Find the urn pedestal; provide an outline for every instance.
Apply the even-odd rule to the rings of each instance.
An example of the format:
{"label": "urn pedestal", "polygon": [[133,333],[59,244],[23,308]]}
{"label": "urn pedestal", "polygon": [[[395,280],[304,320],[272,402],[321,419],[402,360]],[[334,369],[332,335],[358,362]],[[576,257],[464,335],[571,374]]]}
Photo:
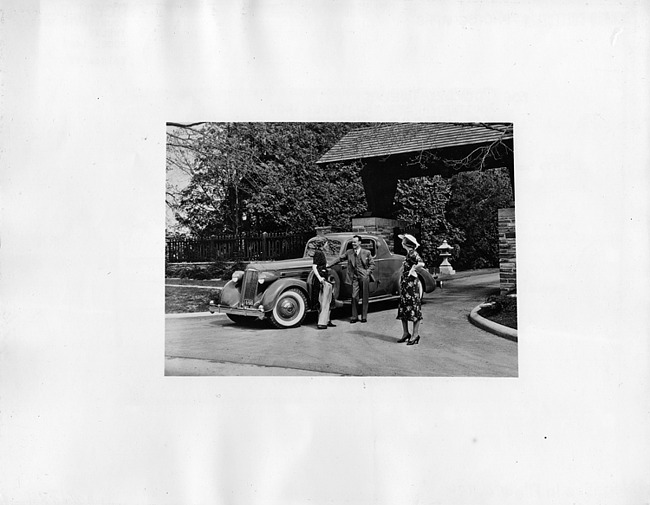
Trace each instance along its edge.
{"label": "urn pedestal", "polygon": [[448,241],[444,240],[442,245],[437,248],[440,252],[440,256],[444,258],[440,265],[439,269],[441,275],[452,275],[456,273],[452,266],[449,262],[449,258],[451,255],[450,251],[453,249],[447,242]]}

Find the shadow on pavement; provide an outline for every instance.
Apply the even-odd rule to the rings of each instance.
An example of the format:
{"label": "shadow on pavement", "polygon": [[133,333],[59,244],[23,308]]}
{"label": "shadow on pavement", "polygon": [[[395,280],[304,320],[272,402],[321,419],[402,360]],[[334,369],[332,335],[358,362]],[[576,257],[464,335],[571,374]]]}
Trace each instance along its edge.
{"label": "shadow on pavement", "polygon": [[401,329],[399,332],[399,336],[391,336],[374,332],[368,331],[357,331],[349,332],[353,335],[356,335],[381,341],[391,343],[396,343],[401,336]]}

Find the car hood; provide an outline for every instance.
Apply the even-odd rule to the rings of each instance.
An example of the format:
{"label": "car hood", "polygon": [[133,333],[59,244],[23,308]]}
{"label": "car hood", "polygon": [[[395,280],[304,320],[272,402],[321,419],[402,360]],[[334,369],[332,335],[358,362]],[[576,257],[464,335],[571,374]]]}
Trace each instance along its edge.
{"label": "car hood", "polygon": [[262,271],[280,271],[303,270],[309,269],[313,263],[313,259],[308,257],[306,258],[271,261],[263,261],[253,262],[248,265],[248,268],[253,268]]}

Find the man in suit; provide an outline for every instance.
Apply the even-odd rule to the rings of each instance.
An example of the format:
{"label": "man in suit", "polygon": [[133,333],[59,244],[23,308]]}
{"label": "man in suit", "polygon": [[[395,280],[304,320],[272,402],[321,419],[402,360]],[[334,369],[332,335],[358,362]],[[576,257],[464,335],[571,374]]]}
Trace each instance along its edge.
{"label": "man in suit", "polygon": [[370,251],[361,248],[361,236],[355,235],[352,240],[352,249],[346,251],[344,255],[338,257],[328,268],[337,264],[343,261],[347,261],[347,270],[345,284],[352,284],[352,316],[351,323],[356,323],[358,320],[358,313],[359,291],[361,291],[362,303],[362,314],[361,323],[367,322],[368,301],[369,291],[369,283],[375,280],[372,273],[376,267]]}

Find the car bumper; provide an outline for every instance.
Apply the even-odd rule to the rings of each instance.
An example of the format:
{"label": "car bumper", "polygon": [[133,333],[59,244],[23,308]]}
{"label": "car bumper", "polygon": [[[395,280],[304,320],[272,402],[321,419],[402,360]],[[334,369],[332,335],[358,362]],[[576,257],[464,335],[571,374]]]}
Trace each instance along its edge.
{"label": "car bumper", "polygon": [[265,313],[259,309],[249,308],[245,308],[227,307],[218,305],[211,301],[208,308],[211,313],[223,313],[228,314],[239,315],[249,317],[256,317],[262,320],[265,316]]}

